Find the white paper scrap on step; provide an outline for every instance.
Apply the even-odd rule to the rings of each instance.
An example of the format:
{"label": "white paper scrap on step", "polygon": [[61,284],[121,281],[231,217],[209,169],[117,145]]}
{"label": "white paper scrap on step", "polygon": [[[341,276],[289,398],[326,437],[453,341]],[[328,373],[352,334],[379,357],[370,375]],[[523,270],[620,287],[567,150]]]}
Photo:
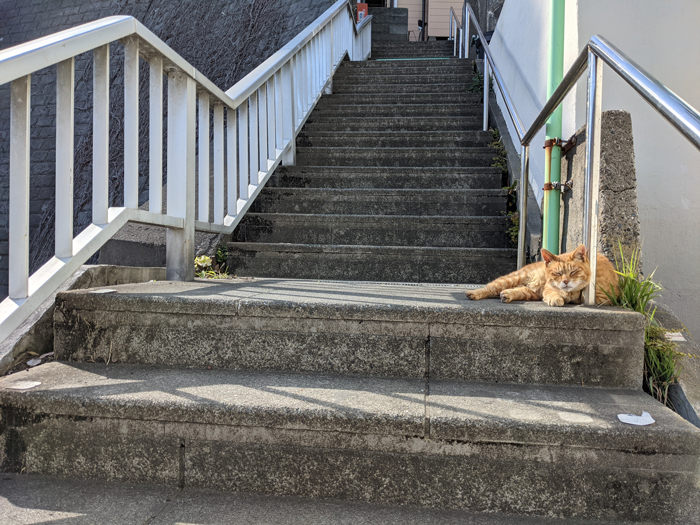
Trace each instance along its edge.
{"label": "white paper scrap on step", "polygon": [[632,425],[641,426],[646,426],[655,423],[655,421],[647,411],[643,411],[641,416],[630,414],[618,414],[618,418],[621,422]]}
{"label": "white paper scrap on step", "polygon": [[41,382],[35,381],[18,381],[8,386],[8,388],[18,390],[25,390],[30,389],[37,386],[41,384]]}

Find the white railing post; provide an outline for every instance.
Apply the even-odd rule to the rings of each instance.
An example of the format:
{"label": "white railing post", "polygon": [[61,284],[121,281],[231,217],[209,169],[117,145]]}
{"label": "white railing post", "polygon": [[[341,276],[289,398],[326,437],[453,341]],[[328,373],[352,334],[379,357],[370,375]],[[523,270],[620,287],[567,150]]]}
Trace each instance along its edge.
{"label": "white railing post", "polygon": [[267,130],[268,134],[267,139],[267,157],[268,161],[265,167],[265,171],[268,171],[270,167],[277,157],[276,140],[276,89],[275,82],[277,75],[275,74],[268,79],[266,83],[267,85]]}
{"label": "white railing post", "polygon": [[168,229],[166,239],[166,279],[178,281],[190,281],[194,279],[194,225],[195,181],[195,137],[196,115],[196,87],[194,79],[182,73],[169,73],[168,84],[167,174],[167,215],[184,219],[184,229]]}
{"label": "white railing post", "polygon": [[259,169],[256,180],[259,181],[262,175],[267,171],[268,163],[268,147],[267,143],[268,135],[268,125],[267,108],[268,110],[266,85],[264,82],[258,90],[258,105],[259,111],[258,134],[258,139],[259,145],[258,149],[259,153]]}
{"label": "white railing post", "polygon": [[588,251],[591,276],[589,284],[584,291],[585,305],[595,305],[598,238],[599,192],[600,180],[601,124],[603,62],[589,48],[588,55],[587,116],[586,141],[586,168],[585,173],[583,239],[586,244]]}
{"label": "white railing post", "polygon": [[296,86],[294,80],[294,66],[297,61],[296,55],[283,65],[281,70],[282,90],[283,132],[283,149],[290,142],[289,148],[282,158],[282,163],[286,166],[291,166],[296,164],[296,147],[295,140],[297,97],[295,92]]}
{"label": "white railing post", "polygon": [[57,67],[56,124],[56,158],[55,205],[55,255],[59,258],[73,257],[73,204],[74,182],[74,58],[60,62]]}
{"label": "white railing post", "polygon": [[153,56],[149,62],[149,182],[149,211],[156,213],[162,213],[162,188],[163,180],[162,175],[163,139],[163,61],[161,56]]}
{"label": "white railing post", "polygon": [[249,155],[250,179],[249,183],[251,187],[258,185],[259,159],[259,148],[258,139],[259,135],[258,124],[258,91],[254,91],[249,98]]}
{"label": "white railing post", "polygon": [[[224,223],[224,173],[225,169],[224,164],[224,109],[222,104],[215,104],[213,110],[213,153],[214,183],[213,194],[214,206],[214,224],[220,225]],[[210,220],[207,217],[206,221]]]}
{"label": "white railing post", "polygon": [[484,80],[483,113],[483,131],[488,131],[489,115],[488,116],[489,106],[490,76],[490,68],[488,60],[485,55],[483,65],[484,63]]}
{"label": "white railing post", "polygon": [[30,133],[30,118],[31,76],[27,75],[11,82],[10,162],[9,263],[9,298],[14,299],[25,299],[28,295],[29,241]]}
{"label": "white railing post", "polygon": [[227,214],[232,217],[236,216],[238,212],[237,207],[237,200],[238,176],[237,164],[238,160],[237,155],[238,138],[237,133],[237,125],[236,110],[231,108],[226,109],[227,131],[226,135],[227,149],[226,157],[227,163],[226,175],[227,179]]}
{"label": "white railing post", "polygon": [[239,145],[238,149],[239,161],[239,198],[244,202],[248,200],[249,196],[249,165],[248,154],[249,148],[248,144],[249,130],[248,105],[248,100],[246,100],[238,107],[239,115],[238,126],[239,130],[238,137]]}
{"label": "white railing post", "polygon": [[334,34],[333,19],[329,23],[328,35],[327,52],[328,55],[327,60],[327,64],[328,72],[326,76],[327,84],[324,93],[329,95],[333,93],[333,77],[334,55]]}
{"label": "white railing post", "polygon": [[275,159],[277,155],[283,151],[285,143],[284,142],[284,131],[285,127],[284,114],[284,100],[283,100],[285,89],[282,78],[283,78],[283,70],[285,66],[284,65],[274,74],[275,94],[275,120],[276,124],[275,129]]}
{"label": "white railing post", "polygon": [[204,222],[209,222],[210,173],[210,102],[208,93],[202,92],[198,98],[198,220]]}
{"label": "white railing post", "polygon": [[139,57],[139,43],[137,37],[133,36],[126,39],[124,43],[124,207],[138,209],[139,169]]}
{"label": "white railing post", "polygon": [[92,222],[96,224],[106,224],[108,220],[109,135],[109,45],[105,45],[93,50],[94,59],[93,82],[93,179]]}

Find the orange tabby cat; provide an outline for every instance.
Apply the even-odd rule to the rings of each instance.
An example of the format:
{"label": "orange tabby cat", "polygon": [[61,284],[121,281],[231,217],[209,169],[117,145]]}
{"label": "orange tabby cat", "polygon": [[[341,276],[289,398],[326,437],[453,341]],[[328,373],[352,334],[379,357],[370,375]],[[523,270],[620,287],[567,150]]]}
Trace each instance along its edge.
{"label": "orange tabby cat", "polygon": [[[521,269],[493,281],[482,288],[465,292],[468,298],[474,300],[500,296],[502,302],[506,303],[519,300],[542,300],[550,306],[562,306],[567,303],[582,303],[582,291],[587,285],[590,279],[590,268],[585,245],[580,245],[575,251],[555,256],[545,249],[540,250],[544,261],[530,264]],[[619,294],[618,277],[610,261],[603,254],[598,254],[597,260],[595,304],[611,304],[603,289],[610,293],[611,285],[615,295]]]}

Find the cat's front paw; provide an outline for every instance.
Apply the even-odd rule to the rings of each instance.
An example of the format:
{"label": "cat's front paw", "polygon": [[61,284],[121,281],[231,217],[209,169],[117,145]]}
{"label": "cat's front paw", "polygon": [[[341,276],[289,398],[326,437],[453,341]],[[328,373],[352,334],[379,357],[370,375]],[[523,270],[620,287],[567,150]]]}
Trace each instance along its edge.
{"label": "cat's front paw", "polygon": [[483,288],[479,289],[466,291],[465,293],[467,297],[471,300],[480,300],[486,297],[486,295]]}
{"label": "cat's front paw", "polygon": [[505,303],[509,303],[514,300],[514,298],[511,290],[505,290],[501,292],[500,293],[500,298],[501,302]]}
{"label": "cat's front paw", "polygon": [[560,307],[564,305],[565,302],[563,297],[558,296],[551,296],[543,298],[544,302],[550,306]]}

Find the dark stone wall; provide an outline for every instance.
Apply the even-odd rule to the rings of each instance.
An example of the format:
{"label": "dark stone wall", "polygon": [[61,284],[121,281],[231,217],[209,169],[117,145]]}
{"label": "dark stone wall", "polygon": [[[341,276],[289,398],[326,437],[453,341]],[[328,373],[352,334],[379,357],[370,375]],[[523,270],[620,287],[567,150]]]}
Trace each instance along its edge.
{"label": "dark stone wall", "polygon": [[369,14],[373,16],[372,23],[372,43],[390,43],[394,42],[399,43],[404,42],[408,42],[408,9],[404,8],[369,7]]}
{"label": "dark stone wall", "polygon": [[[226,90],[295,36],[335,2],[331,0],[4,0],[0,2],[0,50],[107,16],[130,15],[136,18],[219,87]],[[54,253],[55,157],[55,65],[32,75],[30,205],[30,271],[34,271],[50,258]],[[75,233],[82,231],[91,220],[92,134],[92,52],[76,58],[75,85]],[[115,42],[111,45],[110,88],[110,199],[112,206],[122,203],[123,139],[121,132],[123,115],[123,47]],[[10,95],[9,84],[0,86],[0,298],[7,296]],[[141,203],[147,199],[148,154],[147,133],[148,118],[147,93],[148,72],[146,64],[141,63],[141,114],[140,149]]]}

